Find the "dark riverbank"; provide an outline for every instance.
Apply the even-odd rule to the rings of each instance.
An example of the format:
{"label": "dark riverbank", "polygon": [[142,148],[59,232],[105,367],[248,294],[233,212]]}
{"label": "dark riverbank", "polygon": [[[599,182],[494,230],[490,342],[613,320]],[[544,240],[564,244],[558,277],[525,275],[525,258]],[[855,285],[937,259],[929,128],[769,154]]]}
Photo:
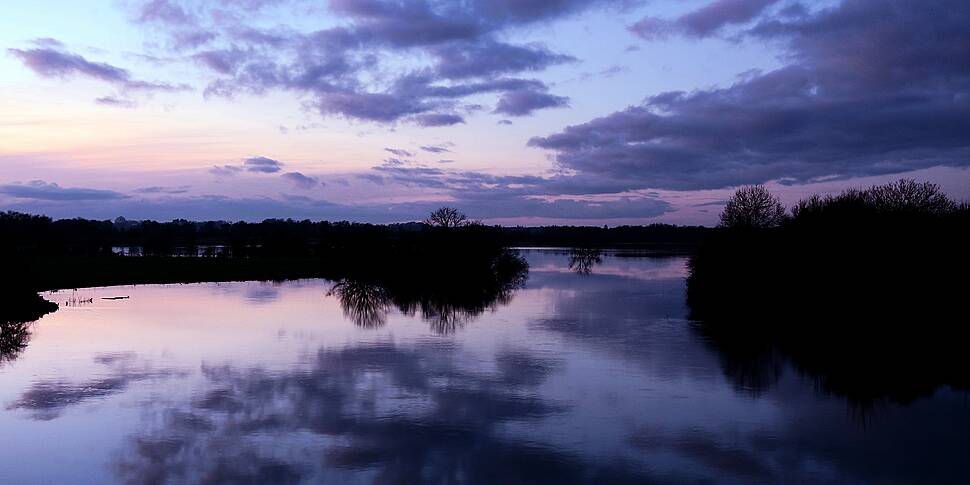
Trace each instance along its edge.
{"label": "dark riverbank", "polygon": [[793,208],[791,214],[772,227],[727,227],[703,244],[690,260],[687,293],[691,316],[708,339],[732,361],[729,366],[753,387],[769,378],[772,360],[789,360],[795,368],[816,378],[821,388],[865,404],[885,397],[902,403],[931,394],[942,384],[968,390],[970,381],[963,357],[969,332],[965,307],[970,267],[970,210],[941,195],[934,186],[905,181],[894,184],[846,192],[838,196],[809,198]]}
{"label": "dark riverbank", "polygon": [[691,258],[688,285],[688,303],[696,320],[757,324],[792,319],[815,322],[815,329],[824,322],[835,323],[909,319],[941,319],[958,312],[968,287],[966,276],[970,263],[970,205],[954,203],[930,184],[902,181],[895,184],[845,192],[836,196],[807,198],[792,208],[790,216],[784,216],[772,225],[753,224],[757,217],[740,218],[736,226],[723,227],[705,241]]}
{"label": "dark riverbank", "polygon": [[[485,307],[524,279],[528,266],[493,228],[471,224],[448,228],[423,225],[419,229],[383,226],[353,225],[337,230],[325,224],[316,226],[328,236],[313,235],[312,227],[290,221],[266,221],[245,237],[209,242],[224,243],[209,251],[190,250],[191,256],[185,256],[186,244],[194,246],[196,241],[173,235],[153,239],[154,244],[129,234],[120,239],[114,237],[121,229],[108,222],[111,231],[84,230],[105,226],[95,221],[59,221],[6,213],[4,249],[0,256],[9,275],[2,283],[4,319],[34,320],[57,308],[36,295],[38,291],[117,285],[323,278],[382,288],[377,294],[390,294],[399,307],[441,306],[443,314],[453,307],[470,313]],[[132,255],[117,255],[115,243],[136,241],[147,243]],[[164,228],[195,227],[192,223],[171,223]]]}
{"label": "dark riverbank", "polygon": [[519,246],[613,247],[667,254],[689,254],[712,230],[659,224],[649,226],[504,228],[471,223],[456,211],[457,221],[434,220],[418,223],[380,225],[322,221],[268,220],[258,223],[212,221],[196,222],[180,220],[164,223],[150,221],[53,220],[47,217],[9,212],[0,213],[0,260],[10,275],[0,285],[5,298],[4,311],[32,321],[55,308],[34,294],[39,291],[114,285],[321,278],[356,281],[392,289],[405,308],[409,301],[431,300],[428,295],[447,295],[448,301],[465,301],[464,308],[472,309],[491,298],[497,297],[528,268],[509,248]]}

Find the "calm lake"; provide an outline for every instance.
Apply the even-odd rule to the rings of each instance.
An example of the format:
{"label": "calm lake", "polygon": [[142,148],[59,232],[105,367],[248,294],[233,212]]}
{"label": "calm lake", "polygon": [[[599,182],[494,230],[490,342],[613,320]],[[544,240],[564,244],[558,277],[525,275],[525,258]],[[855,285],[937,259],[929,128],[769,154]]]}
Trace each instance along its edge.
{"label": "calm lake", "polygon": [[440,306],[401,308],[388,299],[347,298],[324,279],[274,283],[222,283],[102,288],[44,294],[63,308],[31,325],[23,346],[0,358],[0,483],[54,483],[490,483],[968,483],[970,456],[970,396],[946,387],[904,404],[887,399],[861,403],[827,390],[818,377],[799,372],[781,354],[742,364],[710,341],[686,317],[684,283],[686,259],[604,254],[601,261],[571,267],[567,252],[530,250],[523,253],[532,266],[525,286],[481,312],[452,312]]}

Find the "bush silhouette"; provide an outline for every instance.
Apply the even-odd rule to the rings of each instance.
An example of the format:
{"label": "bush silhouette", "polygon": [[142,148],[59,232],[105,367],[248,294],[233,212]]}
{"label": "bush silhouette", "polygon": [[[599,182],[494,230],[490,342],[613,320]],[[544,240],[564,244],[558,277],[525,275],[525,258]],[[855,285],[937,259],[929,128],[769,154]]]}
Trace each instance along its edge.
{"label": "bush silhouette", "polygon": [[737,190],[733,197],[729,200],[720,216],[720,226],[735,229],[760,229],[776,227],[785,220],[785,210],[777,198],[761,185],[743,187]]}

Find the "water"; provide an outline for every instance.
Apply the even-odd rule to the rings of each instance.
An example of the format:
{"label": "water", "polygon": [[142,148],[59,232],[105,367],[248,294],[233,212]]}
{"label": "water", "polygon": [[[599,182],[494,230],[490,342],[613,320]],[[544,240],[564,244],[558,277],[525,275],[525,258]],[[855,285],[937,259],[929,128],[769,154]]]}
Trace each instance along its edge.
{"label": "water", "polygon": [[639,258],[606,254],[580,273],[563,252],[528,251],[531,272],[525,287],[480,314],[397,309],[394,305],[377,306],[387,314],[363,322],[326,281],[173,285],[103,288],[45,295],[56,301],[81,300],[33,324],[27,347],[0,360],[0,428],[5,442],[0,458],[0,483],[318,483],[443,483],[677,483],[692,482],[741,483],[966,483],[970,441],[970,404],[966,393],[945,388],[906,404],[885,400],[860,403],[826,390],[817,377],[795,371],[783,356],[741,366],[684,318],[684,258]]}

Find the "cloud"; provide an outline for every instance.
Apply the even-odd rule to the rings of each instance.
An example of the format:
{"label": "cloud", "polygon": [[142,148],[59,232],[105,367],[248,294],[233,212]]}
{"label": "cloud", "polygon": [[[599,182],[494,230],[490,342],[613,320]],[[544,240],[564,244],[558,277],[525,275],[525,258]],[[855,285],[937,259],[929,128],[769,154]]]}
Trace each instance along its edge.
{"label": "cloud", "polygon": [[106,82],[127,90],[154,91],[178,91],[190,89],[189,86],[183,84],[175,85],[157,82],[149,82],[133,79],[127,70],[106,63],[92,62],[79,55],[55,48],[44,47],[27,49],[8,49],[8,53],[18,58],[31,70],[42,77],[56,78],[66,78],[78,75]]}
{"label": "cloud", "polygon": [[[182,196],[182,187],[147,187],[136,189],[135,193],[154,196],[145,198],[129,197],[114,192],[91,189],[59,189],[73,191],[71,196],[46,188],[43,194],[27,203],[7,203],[7,209],[42,213],[55,217],[115,218],[120,215],[131,219],[258,220],[281,217],[360,221],[382,223],[420,220],[446,202],[463,210],[472,217],[485,219],[530,217],[579,220],[584,219],[595,220],[621,218],[645,219],[671,212],[673,208],[655,195],[595,197],[582,195],[590,187],[562,177],[508,176],[421,166],[409,162],[401,165],[383,164],[367,172],[355,174],[355,178],[396,190],[401,188],[420,189],[428,196],[405,202],[339,203],[292,194],[282,194],[279,198],[263,197],[231,197],[219,195]],[[297,172],[287,172],[279,176],[303,191],[324,185],[324,180]],[[334,179],[339,185],[351,185],[344,179]],[[7,186],[0,186],[0,193],[8,193]],[[234,174],[243,171],[232,165]]]}
{"label": "cloud", "polygon": [[[249,12],[271,2],[221,2],[211,5],[175,0],[154,0],[137,4],[133,17],[138,24],[166,35],[171,48],[179,52],[210,44],[215,47],[192,53],[190,57],[213,73],[204,95],[231,98],[244,94],[262,94],[275,90],[295,92],[308,98],[308,102],[319,114],[377,123],[405,122],[430,127],[463,124],[462,99],[479,94],[503,95],[508,112],[527,114],[539,109],[567,106],[565,98],[546,93],[549,87],[539,80],[518,78],[521,73],[539,72],[551,66],[576,61],[571,55],[555,52],[540,43],[516,44],[504,41],[510,32],[598,8],[624,9],[634,2],[627,0],[562,0],[546,1],[474,0],[463,2],[372,0],[365,1],[331,0],[327,15],[296,7],[310,23],[317,14],[325,28],[307,33],[287,25],[265,28],[248,24]],[[399,58],[423,59],[416,63],[398,63]]]}
{"label": "cloud", "polygon": [[233,165],[223,165],[221,166],[214,166],[209,169],[209,173],[218,176],[231,176],[236,175],[242,172],[243,170],[241,167]]}
{"label": "cloud", "polygon": [[417,124],[425,127],[448,126],[465,123],[464,118],[459,115],[444,113],[427,113],[414,116],[411,119]]}
{"label": "cloud", "polygon": [[138,20],[142,22],[156,22],[177,25],[182,25],[192,22],[193,20],[189,13],[176,3],[168,0],[151,0],[142,5]]}
{"label": "cloud", "polygon": [[475,43],[465,44],[453,43],[432,49],[433,54],[437,57],[435,71],[441,78],[456,79],[543,70],[548,66],[577,61],[574,57],[553,52],[541,45],[524,46],[507,44],[488,39]]}
{"label": "cloud", "polygon": [[141,194],[180,194],[187,193],[190,187],[190,186],[169,187],[159,186],[150,186],[148,187],[143,187],[134,189],[133,192]]}
{"label": "cloud", "polygon": [[494,112],[511,116],[527,116],[540,109],[565,107],[569,105],[569,98],[550,94],[539,90],[525,89],[518,89],[520,90],[508,91],[502,95]]}
{"label": "cloud", "polygon": [[431,153],[440,153],[451,152],[448,148],[440,146],[434,145],[426,145],[424,146],[420,146],[421,150]]}
{"label": "cloud", "polygon": [[133,108],[137,105],[134,101],[127,99],[119,98],[111,96],[103,96],[95,99],[95,103],[98,104],[108,106],[112,106],[124,108]]}
{"label": "cloud", "polygon": [[66,47],[62,42],[56,39],[49,37],[44,37],[42,38],[36,38],[29,41],[29,43],[38,47],[49,48],[58,49]]}
{"label": "cloud", "polygon": [[293,183],[298,189],[309,190],[314,188],[321,184],[320,180],[316,177],[311,176],[307,176],[299,172],[289,172],[281,175],[281,177]]}
{"label": "cloud", "polygon": [[217,73],[222,74],[233,74],[248,58],[249,52],[236,48],[231,49],[213,50],[200,52],[191,56],[195,61]]}
{"label": "cloud", "polygon": [[761,14],[769,7],[779,2],[779,0],[715,0],[700,8],[687,13],[673,20],[668,20],[647,16],[631,26],[630,30],[645,39],[650,40],[655,40],[677,33],[695,37],[706,37],[714,34],[725,26],[750,22]]}
{"label": "cloud", "polygon": [[600,177],[629,189],[660,188],[683,190],[714,188],[776,180],[798,183],[820,180],[900,173],[935,166],[967,166],[970,162],[970,73],[963,60],[970,57],[970,12],[961,0],[932,0],[924,2],[869,0],[846,0],[838,6],[796,16],[786,12],[761,18],[741,34],[744,39],[777,42],[786,48],[787,65],[772,71],[750,73],[732,86],[691,92],[668,92],[651,96],[643,103],[530,141],[529,145],[554,151],[558,168],[576,173],[579,178]]}
{"label": "cloud", "polygon": [[127,198],[127,196],[116,191],[85,188],[69,188],[61,187],[55,183],[49,183],[38,179],[24,184],[19,183],[0,185],[0,194],[21,199],[56,201],[82,201],[115,200]]}
{"label": "cloud", "polygon": [[393,154],[399,157],[413,157],[414,153],[403,149],[391,148],[385,148],[384,150]]}
{"label": "cloud", "polygon": [[267,174],[272,173],[279,173],[282,169],[283,163],[276,160],[260,156],[245,159],[243,162],[243,166],[246,171],[256,173],[263,173]]}

